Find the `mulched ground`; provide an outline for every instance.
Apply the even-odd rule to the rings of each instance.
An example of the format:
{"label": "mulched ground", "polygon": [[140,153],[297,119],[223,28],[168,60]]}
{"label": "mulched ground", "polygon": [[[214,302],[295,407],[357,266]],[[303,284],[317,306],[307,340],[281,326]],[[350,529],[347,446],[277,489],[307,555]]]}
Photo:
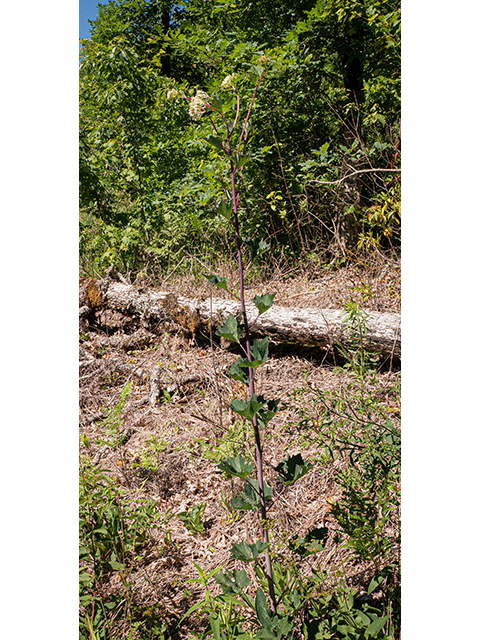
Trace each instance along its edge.
{"label": "mulched ground", "polygon": [[[238,357],[234,352],[192,342],[191,337],[170,328],[168,332],[149,337],[148,345],[138,348],[124,336],[88,329],[80,332],[80,436],[89,436],[90,447],[80,443],[81,452],[109,471],[135,501],[140,496],[155,500],[161,513],[172,515],[152,534],[152,541],[130,577],[134,585],[135,600],[145,606],[161,602],[171,630],[203,591],[185,581],[198,576],[194,561],[207,572],[217,567],[246,568],[255,585],[256,579],[252,569],[230,559],[231,544],[243,540],[252,543],[260,537],[257,513],[231,514],[220,503],[222,491],[228,500],[239,487],[239,482],[227,480],[217,468],[218,459],[239,450],[247,458],[253,456],[252,434],[238,426],[237,416],[226,407],[241,391],[241,386],[221,372]],[[280,398],[286,402],[284,408],[269,425],[264,444],[267,483],[276,488],[276,473],[273,468],[288,453],[301,453],[305,459],[318,456],[318,447],[297,428],[299,407],[311,412],[313,421],[316,390],[335,390],[342,394],[354,380],[351,374],[337,368],[334,354],[320,349],[289,349],[272,346],[270,359],[258,371],[256,390],[267,398]],[[400,312],[400,264],[396,261],[379,260],[374,266],[361,264],[311,279],[277,275],[268,282],[253,282],[246,293],[249,299],[255,294],[276,293],[276,303],[286,306],[340,308],[352,298],[360,302],[365,310]],[[329,514],[329,499],[339,499],[339,489],[334,480],[336,462],[315,467],[311,472],[282,494],[270,510],[273,540],[279,541],[294,533],[301,536],[314,526],[328,526],[331,531],[325,552],[304,561],[305,569],[319,565],[333,575],[340,570],[348,583],[367,584],[373,567],[360,564],[334,542],[335,523]],[[119,401],[121,391],[130,380],[132,388],[122,413],[125,442],[117,450],[94,443],[105,438],[106,415]],[[367,390],[381,399],[379,403],[395,417],[399,412],[399,398],[392,391],[399,372],[385,370]],[[161,367],[161,387],[166,389],[189,377],[200,374],[201,378],[178,387],[169,400],[152,407],[148,401],[151,372],[156,364]],[[171,290],[178,295],[211,295],[209,282],[187,277],[172,277],[160,288]],[[206,530],[202,535],[190,535],[175,514],[204,501]],[[153,437],[163,444],[157,454],[158,472],[149,471],[141,466]],[[106,587],[113,591],[121,585],[112,583]],[[299,389],[305,390],[301,399],[294,392]]]}

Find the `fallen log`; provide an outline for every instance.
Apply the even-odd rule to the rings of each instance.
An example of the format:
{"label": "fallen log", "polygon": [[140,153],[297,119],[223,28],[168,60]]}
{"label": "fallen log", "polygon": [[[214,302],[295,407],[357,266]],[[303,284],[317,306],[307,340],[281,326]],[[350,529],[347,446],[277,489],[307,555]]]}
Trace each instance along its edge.
{"label": "fallen log", "polygon": [[[110,279],[94,280],[82,283],[81,312],[83,317],[87,316],[85,304],[91,309],[90,314],[113,313],[140,320],[142,325],[149,330],[157,332],[165,321],[175,322],[193,334],[203,333],[208,336],[211,328],[215,331],[217,327],[223,324],[230,314],[242,321],[239,302],[215,298],[188,298],[144,287],[139,287]],[[275,305],[258,317],[258,311],[253,303],[246,303],[247,313],[253,338],[268,336],[277,343],[295,343],[300,345],[325,347],[338,346],[358,348],[359,344],[358,332],[353,331],[346,321],[346,315],[343,310],[314,308],[292,308]],[[362,343],[367,351],[376,352],[386,356],[401,357],[401,322],[399,314],[368,311]]]}

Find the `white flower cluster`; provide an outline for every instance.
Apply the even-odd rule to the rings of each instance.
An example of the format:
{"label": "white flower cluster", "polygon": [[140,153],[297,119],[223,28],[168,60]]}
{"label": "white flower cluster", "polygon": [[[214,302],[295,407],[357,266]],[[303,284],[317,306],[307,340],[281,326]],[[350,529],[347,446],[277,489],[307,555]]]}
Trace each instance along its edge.
{"label": "white flower cluster", "polygon": [[200,120],[201,116],[205,111],[205,107],[206,101],[210,99],[207,93],[203,91],[199,90],[194,97],[190,99],[189,113],[193,120],[198,121]]}
{"label": "white flower cluster", "polygon": [[229,75],[222,81],[221,86],[220,84],[221,89],[226,89],[230,87],[234,87],[235,85],[235,81],[238,75],[239,74],[235,73],[230,75]]}
{"label": "white flower cluster", "polygon": [[175,89],[170,89],[167,93],[167,100],[172,100],[178,97],[179,94],[177,90]]}

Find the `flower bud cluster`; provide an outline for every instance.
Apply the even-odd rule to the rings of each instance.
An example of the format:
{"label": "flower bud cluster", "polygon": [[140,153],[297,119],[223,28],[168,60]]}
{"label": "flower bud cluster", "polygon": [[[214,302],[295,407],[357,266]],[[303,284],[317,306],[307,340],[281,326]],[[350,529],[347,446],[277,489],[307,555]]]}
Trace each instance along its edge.
{"label": "flower bud cluster", "polygon": [[268,62],[268,58],[266,55],[262,55],[259,59],[258,61],[260,65],[265,66],[263,67],[267,66]]}
{"label": "flower bud cluster", "polygon": [[221,86],[220,84],[221,89],[226,89],[230,87],[234,87],[235,85],[235,81],[238,75],[239,74],[235,73],[230,75],[229,75],[222,81]]}
{"label": "flower bud cluster", "polygon": [[201,116],[205,111],[206,101],[210,99],[207,93],[203,91],[199,90],[194,97],[190,99],[189,113],[192,119],[196,121],[200,120]]}
{"label": "flower bud cluster", "polygon": [[170,89],[167,93],[167,100],[173,100],[178,97],[179,94],[177,90],[175,89]]}

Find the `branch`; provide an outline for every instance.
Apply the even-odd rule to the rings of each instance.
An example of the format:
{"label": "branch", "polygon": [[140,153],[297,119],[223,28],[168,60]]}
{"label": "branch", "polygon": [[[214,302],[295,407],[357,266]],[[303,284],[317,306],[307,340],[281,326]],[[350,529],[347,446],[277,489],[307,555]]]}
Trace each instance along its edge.
{"label": "branch", "polygon": [[383,172],[394,173],[401,172],[401,169],[361,169],[363,170],[358,170],[351,173],[338,180],[334,181],[330,181],[310,180],[309,183],[325,184],[330,185],[339,184],[345,180],[357,174],[366,173],[372,173]]}

